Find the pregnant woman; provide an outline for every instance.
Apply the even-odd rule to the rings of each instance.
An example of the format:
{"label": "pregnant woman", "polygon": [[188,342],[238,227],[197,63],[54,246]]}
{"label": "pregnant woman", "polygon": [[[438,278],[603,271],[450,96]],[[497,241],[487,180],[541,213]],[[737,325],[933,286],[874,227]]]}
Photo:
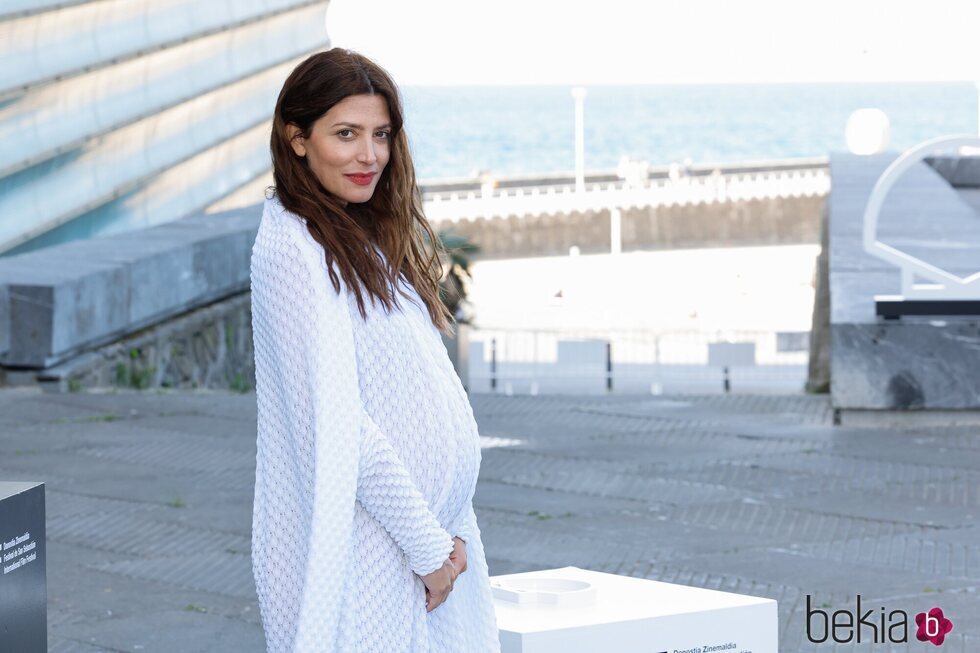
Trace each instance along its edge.
{"label": "pregnant woman", "polygon": [[439,243],[423,216],[397,87],[383,69],[358,53],[336,48],[308,57],[286,79],[275,108],[271,139],[274,179],[252,251],[251,280],[258,425],[252,540],[253,569],[268,651],[459,653],[500,652],[486,561],[472,503],[481,457],[478,430],[468,400],[439,335],[452,332],[451,317],[439,298]]}

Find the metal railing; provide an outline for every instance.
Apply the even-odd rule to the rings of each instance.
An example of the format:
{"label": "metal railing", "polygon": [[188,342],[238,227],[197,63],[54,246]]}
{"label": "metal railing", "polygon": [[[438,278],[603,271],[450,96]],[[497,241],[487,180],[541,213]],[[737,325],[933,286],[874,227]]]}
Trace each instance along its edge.
{"label": "metal railing", "polygon": [[703,175],[651,178],[639,185],[620,180],[586,184],[584,191],[577,192],[573,184],[518,187],[495,187],[488,185],[479,190],[474,189],[427,193],[424,197],[426,215],[431,220],[468,220],[480,218],[500,217],[637,207],[677,205],[785,197],[819,196],[827,194],[831,182],[827,167],[814,167],[807,169],[778,170],[742,172],[736,171]]}
{"label": "metal railing", "polygon": [[468,386],[471,392],[497,392],[507,394],[623,393],[628,394],[722,393],[729,392],[787,394],[802,393],[806,379],[808,360],[809,332],[614,329],[564,330],[522,330],[479,327],[469,331]]}

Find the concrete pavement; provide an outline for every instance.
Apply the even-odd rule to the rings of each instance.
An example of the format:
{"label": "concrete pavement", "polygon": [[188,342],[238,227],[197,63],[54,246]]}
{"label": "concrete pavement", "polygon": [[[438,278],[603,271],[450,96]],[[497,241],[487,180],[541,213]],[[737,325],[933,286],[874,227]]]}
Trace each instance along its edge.
{"label": "concrete pavement", "polygon": [[[922,651],[933,646],[915,641],[913,621],[909,644],[867,644],[831,644],[809,644],[805,632],[805,599],[825,610],[854,609],[856,593],[866,608],[919,612],[939,605],[955,625],[940,651],[980,651],[980,529],[980,439],[977,428],[925,426],[906,430],[834,427],[825,397],[787,396],[562,397],[473,395],[471,399],[484,441],[482,471],[475,502],[492,575],[568,565],[778,599],[781,651]],[[44,480],[47,484],[49,650],[57,652],[150,651],[262,651],[263,639],[249,562],[252,485],[254,478],[255,395],[207,392],[125,392],[45,394],[29,387],[0,390],[0,480]]]}

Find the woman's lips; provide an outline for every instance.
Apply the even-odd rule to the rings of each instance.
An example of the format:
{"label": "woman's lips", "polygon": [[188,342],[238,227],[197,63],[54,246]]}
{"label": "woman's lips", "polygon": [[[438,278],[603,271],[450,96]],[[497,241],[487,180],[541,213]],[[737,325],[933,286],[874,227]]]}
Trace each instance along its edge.
{"label": "woman's lips", "polygon": [[366,185],[370,184],[372,180],[376,173],[371,173],[367,174],[346,174],[345,176],[347,177],[356,184],[361,185]]}

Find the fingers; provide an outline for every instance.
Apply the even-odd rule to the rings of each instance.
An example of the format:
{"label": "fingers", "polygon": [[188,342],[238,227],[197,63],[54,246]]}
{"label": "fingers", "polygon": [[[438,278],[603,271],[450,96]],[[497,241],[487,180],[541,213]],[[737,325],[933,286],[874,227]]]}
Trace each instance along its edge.
{"label": "fingers", "polygon": [[422,578],[424,584],[426,588],[426,606],[427,612],[430,612],[446,600],[454,585],[455,580],[458,575],[454,564],[451,559],[447,559],[440,569]]}
{"label": "fingers", "polygon": [[450,590],[437,594],[436,594],[428,590],[426,592],[426,611],[430,612],[440,605],[445,602],[448,597]]}
{"label": "fingers", "polygon": [[450,555],[450,559],[453,563],[457,576],[467,570],[466,543],[458,537],[454,537],[454,549]]}

